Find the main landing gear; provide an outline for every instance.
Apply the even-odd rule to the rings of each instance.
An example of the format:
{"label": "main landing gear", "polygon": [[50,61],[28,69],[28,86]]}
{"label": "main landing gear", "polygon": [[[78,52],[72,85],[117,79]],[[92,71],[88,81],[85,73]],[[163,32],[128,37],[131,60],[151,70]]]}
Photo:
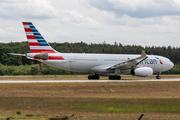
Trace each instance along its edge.
{"label": "main landing gear", "polygon": [[109,76],[109,80],[120,80],[121,78],[121,76],[111,75]]}
{"label": "main landing gear", "polygon": [[[94,79],[95,81],[95,79],[98,80],[99,80],[100,76],[96,73],[92,74],[94,75],[89,75],[88,78],[90,80]],[[121,76],[117,75],[110,75],[109,78],[109,80],[120,80],[121,78]]]}
{"label": "main landing gear", "polygon": [[157,79],[161,79],[161,77],[159,75],[162,73],[158,72],[156,78]]}
{"label": "main landing gear", "polygon": [[96,74],[90,75],[88,77],[89,81],[91,79],[97,79],[98,80],[100,78],[98,74],[94,73]]}

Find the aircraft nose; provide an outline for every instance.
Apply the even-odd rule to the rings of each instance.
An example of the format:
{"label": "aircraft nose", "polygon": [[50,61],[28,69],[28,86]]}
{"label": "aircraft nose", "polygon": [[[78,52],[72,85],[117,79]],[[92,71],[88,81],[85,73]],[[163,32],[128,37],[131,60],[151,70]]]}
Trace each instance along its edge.
{"label": "aircraft nose", "polygon": [[169,64],[170,70],[174,65],[171,61]]}
{"label": "aircraft nose", "polygon": [[169,61],[167,65],[167,68],[170,69],[175,65],[170,61]]}
{"label": "aircraft nose", "polygon": [[168,70],[172,68],[174,65],[169,59],[164,66],[164,68],[163,66],[164,70]]}

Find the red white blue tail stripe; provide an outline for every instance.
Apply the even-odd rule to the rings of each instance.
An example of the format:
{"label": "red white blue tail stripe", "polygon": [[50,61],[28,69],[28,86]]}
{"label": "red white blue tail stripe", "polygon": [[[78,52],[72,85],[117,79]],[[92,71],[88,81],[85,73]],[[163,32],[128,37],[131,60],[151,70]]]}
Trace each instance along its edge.
{"label": "red white blue tail stripe", "polygon": [[33,53],[39,53],[44,52],[50,53],[54,53],[58,52],[54,50],[46,41],[43,37],[38,31],[35,27],[31,22],[23,22],[24,29],[26,34],[26,36],[28,40],[29,46],[32,54]]}

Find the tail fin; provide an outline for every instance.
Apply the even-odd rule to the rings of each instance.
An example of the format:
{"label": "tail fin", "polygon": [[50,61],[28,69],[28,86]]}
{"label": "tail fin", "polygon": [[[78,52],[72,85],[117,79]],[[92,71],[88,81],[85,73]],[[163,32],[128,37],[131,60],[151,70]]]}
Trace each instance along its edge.
{"label": "tail fin", "polygon": [[29,46],[32,54],[33,53],[39,53],[43,52],[52,53],[57,53],[57,51],[52,48],[46,41],[43,37],[38,31],[35,27],[31,22],[23,22],[24,29],[28,40]]}

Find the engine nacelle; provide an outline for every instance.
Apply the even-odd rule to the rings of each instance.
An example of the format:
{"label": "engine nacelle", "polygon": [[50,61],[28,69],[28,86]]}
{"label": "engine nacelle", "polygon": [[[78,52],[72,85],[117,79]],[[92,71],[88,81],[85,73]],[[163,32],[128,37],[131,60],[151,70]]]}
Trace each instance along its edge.
{"label": "engine nacelle", "polygon": [[153,69],[149,67],[141,67],[139,68],[133,69],[131,70],[131,74],[136,76],[143,77],[148,77],[152,76],[153,72]]}

